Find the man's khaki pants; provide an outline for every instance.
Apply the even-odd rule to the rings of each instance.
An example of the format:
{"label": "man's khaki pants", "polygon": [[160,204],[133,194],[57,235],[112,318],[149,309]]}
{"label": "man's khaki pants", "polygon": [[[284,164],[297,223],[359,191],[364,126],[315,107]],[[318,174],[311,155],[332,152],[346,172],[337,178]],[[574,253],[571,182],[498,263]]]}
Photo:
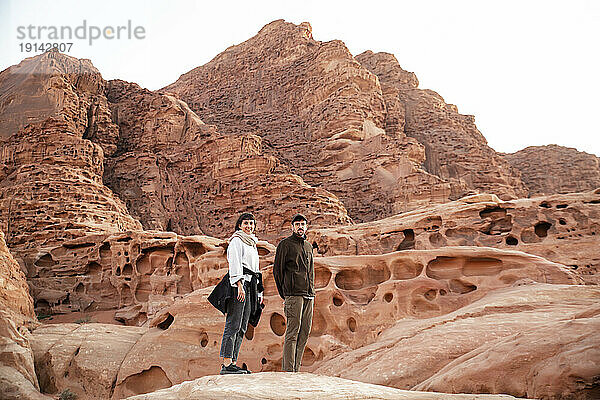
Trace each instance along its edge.
{"label": "man's khaki pants", "polygon": [[286,326],[285,339],[283,349],[283,358],[282,367],[284,371],[294,372],[298,372],[302,359],[309,334],[311,330],[314,299],[308,299],[301,296],[286,296],[284,302],[284,311],[286,318]]}

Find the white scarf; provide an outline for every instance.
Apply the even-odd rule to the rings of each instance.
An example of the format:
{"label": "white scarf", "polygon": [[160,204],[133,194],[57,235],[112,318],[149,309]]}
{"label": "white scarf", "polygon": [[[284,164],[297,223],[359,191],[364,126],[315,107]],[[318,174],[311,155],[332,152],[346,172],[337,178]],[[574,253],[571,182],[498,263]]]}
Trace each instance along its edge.
{"label": "white scarf", "polygon": [[229,241],[236,237],[240,238],[242,241],[244,243],[255,248],[258,241],[257,237],[253,234],[247,235],[249,234],[247,234],[241,230],[237,230],[230,238]]}

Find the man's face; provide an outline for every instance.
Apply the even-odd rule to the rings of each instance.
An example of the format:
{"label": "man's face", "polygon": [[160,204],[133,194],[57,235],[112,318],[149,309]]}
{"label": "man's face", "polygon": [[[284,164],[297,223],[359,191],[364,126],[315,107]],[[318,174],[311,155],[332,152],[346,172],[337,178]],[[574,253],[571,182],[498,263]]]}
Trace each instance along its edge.
{"label": "man's face", "polygon": [[307,222],[304,220],[299,220],[301,221],[297,221],[293,222],[292,227],[294,233],[300,236],[302,236],[306,233],[307,229]]}

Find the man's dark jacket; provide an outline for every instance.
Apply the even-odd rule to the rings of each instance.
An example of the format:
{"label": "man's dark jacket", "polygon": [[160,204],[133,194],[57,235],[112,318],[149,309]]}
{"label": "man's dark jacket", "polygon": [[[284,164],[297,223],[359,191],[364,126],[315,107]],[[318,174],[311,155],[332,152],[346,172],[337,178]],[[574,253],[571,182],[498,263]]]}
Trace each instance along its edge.
{"label": "man's dark jacket", "polygon": [[[244,267],[242,273],[252,275],[248,293],[246,293],[246,297],[247,301],[250,301],[250,312],[249,323],[256,328],[260,319],[264,304],[259,304],[258,293],[264,290],[261,273],[256,273]],[[238,294],[238,290],[237,286],[231,286],[229,279],[229,273],[227,273],[209,295],[208,300],[212,305],[224,314],[226,314],[227,306],[227,301],[236,299]]]}
{"label": "man's dark jacket", "polygon": [[307,240],[293,233],[292,235],[282,240],[277,247],[273,269],[273,273],[276,285],[280,296],[284,298],[287,296],[315,296],[314,283],[314,278],[313,247]]}

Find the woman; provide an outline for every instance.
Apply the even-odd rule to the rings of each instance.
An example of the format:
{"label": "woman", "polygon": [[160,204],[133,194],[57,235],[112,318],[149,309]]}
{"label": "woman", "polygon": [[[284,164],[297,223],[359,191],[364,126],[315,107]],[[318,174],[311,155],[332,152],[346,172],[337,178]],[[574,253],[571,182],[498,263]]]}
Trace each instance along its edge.
{"label": "woman", "polygon": [[227,258],[229,266],[229,283],[233,290],[231,290],[232,296],[226,302],[226,319],[221,346],[220,356],[223,360],[220,374],[251,373],[246,369],[242,369],[236,365],[241,344],[248,325],[252,304],[257,300],[249,297],[250,286],[254,273],[259,273],[259,257],[256,245],[258,240],[254,234],[257,222],[251,213],[242,213],[236,222],[234,234],[230,238],[227,254]]}

